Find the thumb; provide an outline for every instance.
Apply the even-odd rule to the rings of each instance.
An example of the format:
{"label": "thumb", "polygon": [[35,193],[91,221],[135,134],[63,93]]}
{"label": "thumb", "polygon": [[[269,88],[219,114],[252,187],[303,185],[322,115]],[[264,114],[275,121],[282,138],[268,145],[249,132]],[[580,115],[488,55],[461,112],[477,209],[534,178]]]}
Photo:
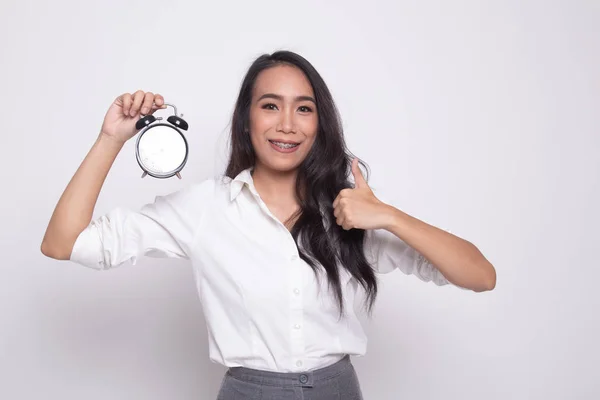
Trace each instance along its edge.
{"label": "thumb", "polygon": [[358,166],[358,158],[354,158],[352,162],[352,171],[355,181],[355,188],[361,188],[368,187],[368,185],[359,167]]}

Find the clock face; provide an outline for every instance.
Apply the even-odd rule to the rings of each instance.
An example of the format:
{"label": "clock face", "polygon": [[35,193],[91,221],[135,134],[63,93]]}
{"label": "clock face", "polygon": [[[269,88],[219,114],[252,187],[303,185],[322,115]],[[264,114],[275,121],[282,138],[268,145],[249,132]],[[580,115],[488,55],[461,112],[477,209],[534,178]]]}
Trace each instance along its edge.
{"label": "clock face", "polygon": [[186,144],[184,138],[174,129],[168,126],[160,125],[148,129],[141,137],[138,144],[139,158],[141,164],[148,172],[160,175],[167,174],[176,170],[185,161],[186,153]]}

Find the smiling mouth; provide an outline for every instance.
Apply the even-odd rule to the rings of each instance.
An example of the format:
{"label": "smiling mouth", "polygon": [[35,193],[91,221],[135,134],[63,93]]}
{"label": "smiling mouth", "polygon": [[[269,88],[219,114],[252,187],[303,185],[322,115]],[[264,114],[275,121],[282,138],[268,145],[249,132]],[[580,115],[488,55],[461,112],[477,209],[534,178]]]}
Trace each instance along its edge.
{"label": "smiling mouth", "polygon": [[299,146],[300,143],[288,142],[282,142],[271,140],[268,141],[271,142],[271,143],[283,149],[288,149],[293,148]]}

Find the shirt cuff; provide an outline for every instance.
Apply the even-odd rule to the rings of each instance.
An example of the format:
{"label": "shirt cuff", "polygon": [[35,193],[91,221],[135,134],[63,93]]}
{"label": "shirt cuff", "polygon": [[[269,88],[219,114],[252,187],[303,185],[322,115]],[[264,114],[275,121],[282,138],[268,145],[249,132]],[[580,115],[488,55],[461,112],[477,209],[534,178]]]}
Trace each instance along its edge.
{"label": "shirt cuff", "polygon": [[93,223],[92,223],[80,233],[75,242],[70,256],[70,260],[81,265],[94,269],[100,270],[104,269],[103,248],[97,226]]}

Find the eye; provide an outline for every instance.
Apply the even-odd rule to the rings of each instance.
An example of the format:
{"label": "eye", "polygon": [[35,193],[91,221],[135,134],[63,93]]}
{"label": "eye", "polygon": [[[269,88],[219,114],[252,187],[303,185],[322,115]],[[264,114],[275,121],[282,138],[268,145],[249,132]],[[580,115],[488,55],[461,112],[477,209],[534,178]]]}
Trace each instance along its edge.
{"label": "eye", "polygon": [[263,109],[267,109],[271,110],[273,109],[269,107],[272,106],[276,108],[277,106],[275,104],[271,103],[267,103],[262,106]]}
{"label": "eye", "polygon": [[300,109],[305,109],[300,111],[302,112],[312,112],[312,108],[311,108],[307,106],[301,106]]}

